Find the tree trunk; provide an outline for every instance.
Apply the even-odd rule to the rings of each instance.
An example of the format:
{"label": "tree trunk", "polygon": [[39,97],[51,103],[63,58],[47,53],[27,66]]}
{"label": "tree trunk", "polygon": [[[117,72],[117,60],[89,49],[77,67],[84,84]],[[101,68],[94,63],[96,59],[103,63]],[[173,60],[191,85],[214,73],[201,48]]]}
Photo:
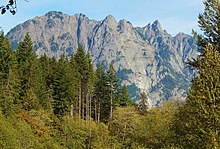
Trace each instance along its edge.
{"label": "tree trunk", "polygon": [[112,91],[113,93],[112,89],[113,91],[112,86],[112,81],[111,84],[111,96],[110,94],[111,98],[110,101],[111,99],[110,104],[110,120],[112,120],[113,106],[113,102],[112,95],[113,97],[112,93],[113,95]]}
{"label": "tree trunk", "polygon": [[100,110],[101,106],[99,101],[98,106],[98,124],[100,121],[100,114],[101,108]]}
{"label": "tree trunk", "polygon": [[71,105],[71,113],[70,114],[72,118],[73,116],[74,107],[72,103]]}
{"label": "tree trunk", "polygon": [[84,121],[85,113],[85,98],[84,100],[85,94],[84,96],[85,93],[83,91],[82,98],[82,118]]}
{"label": "tree trunk", "polygon": [[90,93],[89,98],[89,116],[91,119],[92,115],[92,98]]}
{"label": "tree trunk", "polygon": [[88,119],[89,115],[89,90],[86,95],[86,121]]}
{"label": "tree trunk", "polygon": [[81,118],[81,105],[82,103],[81,104],[82,100],[81,97],[82,99],[81,94],[81,81],[80,79],[79,92],[79,118]]}
{"label": "tree trunk", "polygon": [[94,117],[96,124],[97,122],[97,105],[96,100],[95,98],[94,105]]}

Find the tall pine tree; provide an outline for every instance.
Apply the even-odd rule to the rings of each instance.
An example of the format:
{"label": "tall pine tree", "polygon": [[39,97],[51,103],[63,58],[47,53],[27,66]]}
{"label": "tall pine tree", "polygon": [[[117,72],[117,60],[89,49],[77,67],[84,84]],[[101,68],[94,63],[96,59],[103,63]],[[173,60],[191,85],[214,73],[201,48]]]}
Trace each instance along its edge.
{"label": "tall pine tree", "polygon": [[107,83],[108,87],[106,93],[108,94],[109,98],[106,98],[105,102],[109,109],[109,118],[112,119],[113,111],[114,108],[118,105],[119,99],[119,79],[116,74],[116,72],[112,63],[111,63],[107,72]]}
{"label": "tall pine tree", "polygon": [[120,90],[119,96],[119,100],[118,105],[121,106],[128,106],[132,104],[132,102],[130,98],[130,95],[127,89],[127,86],[125,85],[123,85]]}
{"label": "tall pine tree", "polygon": [[73,89],[72,80],[70,76],[71,72],[71,68],[69,63],[67,59],[63,56],[62,55],[58,62],[55,74],[55,76],[53,84],[53,97],[54,103],[53,101],[54,109],[54,113],[58,116],[62,116],[66,114],[70,113],[71,109],[71,103],[72,103],[74,99],[73,94]]}
{"label": "tall pine tree", "polygon": [[101,65],[98,65],[98,66],[95,73],[95,89],[93,99],[93,117],[95,121],[96,122],[100,122],[101,119],[102,121],[105,116],[104,113],[105,113],[106,107],[104,107],[108,105],[104,104],[104,100],[108,97],[106,93],[106,89],[107,85],[106,75]]}
{"label": "tall pine tree", "polygon": [[16,51],[16,56],[18,64],[19,69],[20,85],[20,92],[19,94],[20,98],[23,108],[27,110],[34,109],[38,108],[39,104],[39,100],[37,96],[37,92],[36,88],[39,82],[36,82],[38,75],[41,75],[38,73],[36,73],[36,69],[38,66],[37,67],[36,55],[33,50],[33,44],[29,35],[30,34],[26,34],[24,39],[23,41],[19,43],[18,49]]}
{"label": "tall pine tree", "polygon": [[19,108],[18,103],[19,80],[18,79],[17,66],[15,56],[10,46],[9,40],[5,37],[4,37],[3,33],[1,34],[0,35],[0,106],[4,114],[7,115],[11,114],[15,112],[15,110]]}
{"label": "tall pine tree", "polygon": [[44,55],[43,56],[39,58],[40,67],[41,73],[42,71],[42,76],[41,76],[43,80],[42,81],[42,85],[44,85],[46,96],[42,102],[42,104],[45,109],[52,110],[53,93],[53,84],[55,76],[56,68],[57,63],[55,59],[47,57],[48,56]]}
{"label": "tall pine tree", "polygon": [[149,109],[149,105],[147,100],[147,96],[145,92],[141,93],[140,94],[140,101],[138,105],[138,108],[141,114],[146,114],[147,110]]}
{"label": "tall pine tree", "polygon": [[80,73],[79,75],[77,64],[75,60],[73,54],[70,59],[70,63],[72,74],[71,78],[72,80],[73,97],[74,99],[72,103],[71,104],[71,116],[78,114],[79,110],[79,91],[80,77],[79,79]]}
{"label": "tall pine tree", "polygon": [[215,50],[217,50],[220,52],[219,50],[220,46],[220,1],[218,0],[205,0],[204,2],[205,10],[203,13],[199,14],[199,20],[198,22],[200,27],[204,34],[202,35],[200,35],[194,32],[194,36],[195,35],[197,39],[197,43],[199,47],[199,51],[202,52],[204,50],[208,43],[215,47]]}
{"label": "tall pine tree", "polygon": [[78,109],[79,117],[82,117],[80,118],[85,119],[86,113],[86,98],[88,90],[88,67],[86,57],[86,55],[83,48],[79,44],[79,46],[75,54],[74,55],[75,63],[76,61],[77,72],[79,76],[78,77],[79,82],[78,87],[78,105],[79,105]]}
{"label": "tall pine tree", "polygon": [[86,118],[87,118],[91,117],[92,109],[92,97],[94,93],[94,87],[95,79],[95,75],[93,67],[92,60],[91,56],[89,52],[87,52],[86,57],[87,64],[88,80],[87,84],[88,84],[87,86],[88,90],[87,88],[86,103]]}
{"label": "tall pine tree", "polygon": [[192,85],[184,106],[180,108],[180,111],[177,117],[176,126],[176,132],[180,138],[178,140],[184,148],[211,148],[215,149],[220,147],[220,87],[220,56],[218,52],[214,50],[212,46],[207,46],[205,50],[203,55],[198,58],[197,67],[199,71],[199,75],[193,80]]}

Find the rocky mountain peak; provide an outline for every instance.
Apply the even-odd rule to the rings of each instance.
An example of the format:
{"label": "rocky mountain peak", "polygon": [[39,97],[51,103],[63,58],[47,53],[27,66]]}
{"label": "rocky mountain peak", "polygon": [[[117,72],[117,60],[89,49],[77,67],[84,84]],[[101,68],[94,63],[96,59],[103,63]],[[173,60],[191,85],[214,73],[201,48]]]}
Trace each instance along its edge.
{"label": "rocky mountain peak", "polygon": [[160,22],[157,20],[155,21],[154,21],[152,25],[152,29],[156,32],[159,32],[157,31],[162,32],[163,32],[163,29]]}
{"label": "rocky mountain peak", "polygon": [[109,16],[106,16],[104,20],[102,21],[104,22],[109,23],[112,24],[110,23],[115,23],[116,22],[115,18],[111,15],[107,15]]}
{"label": "rocky mountain peak", "polygon": [[44,15],[50,19],[61,18],[59,19],[63,18],[63,15],[65,15],[61,12],[57,11],[51,11],[47,13]]}
{"label": "rocky mountain peak", "polygon": [[184,33],[181,32],[179,33],[174,37],[177,39],[181,40],[181,39],[190,37],[190,36]]}
{"label": "rocky mountain peak", "polygon": [[117,24],[116,20],[115,19],[112,15],[108,15],[108,17],[107,15],[103,21],[102,20],[102,25],[106,26],[107,27],[112,29],[116,28]]}
{"label": "rocky mountain peak", "polygon": [[55,15],[63,15],[63,13],[58,11],[51,11],[47,13],[44,15],[48,17]]}
{"label": "rocky mountain peak", "polygon": [[81,13],[77,14],[74,15],[74,16],[79,19],[89,18],[87,16]]}
{"label": "rocky mountain peak", "polygon": [[151,28],[151,24],[149,23],[143,28],[146,30],[150,30]]}
{"label": "rocky mountain peak", "polygon": [[119,21],[118,24],[118,28],[120,28],[122,30],[132,29],[133,27],[133,25],[128,21],[124,19],[123,19]]}

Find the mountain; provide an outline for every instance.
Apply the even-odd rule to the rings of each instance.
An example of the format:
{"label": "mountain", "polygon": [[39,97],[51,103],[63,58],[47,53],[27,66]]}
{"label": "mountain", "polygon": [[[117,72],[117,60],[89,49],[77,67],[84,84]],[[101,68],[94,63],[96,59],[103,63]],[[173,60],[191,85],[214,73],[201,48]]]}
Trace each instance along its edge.
{"label": "mountain", "polygon": [[153,24],[149,24],[143,27],[134,27],[129,21],[121,20],[117,22],[113,16],[109,15],[103,20],[99,21],[93,20],[82,14],[78,14],[71,16],[58,12],[52,11],[43,16],[36,17],[18,25],[9,31],[7,35],[11,42],[12,47],[17,48],[18,42],[22,40],[27,32],[29,33],[34,44],[34,48],[39,56],[45,53],[49,56],[53,56],[57,58],[63,54],[68,55],[72,55],[80,43],[84,48],[85,50],[90,52],[92,56],[94,65],[101,64],[106,68],[112,62],[122,83],[128,85],[130,93],[135,97],[142,91],[146,92],[149,98],[150,105],[154,106],[158,104],[163,100],[172,98],[179,99],[183,99],[185,98],[192,78],[194,74],[186,65],[187,60],[197,56],[195,40],[192,37],[183,33],[179,33],[174,38],[163,29],[159,21],[155,21]]}

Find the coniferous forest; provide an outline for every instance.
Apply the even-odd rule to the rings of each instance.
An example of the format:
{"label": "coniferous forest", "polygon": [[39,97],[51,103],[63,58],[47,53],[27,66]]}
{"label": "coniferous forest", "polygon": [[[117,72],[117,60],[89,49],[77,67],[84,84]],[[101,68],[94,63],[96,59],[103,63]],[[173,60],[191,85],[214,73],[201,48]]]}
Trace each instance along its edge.
{"label": "coniferous forest", "polygon": [[59,60],[45,56],[38,57],[34,51],[32,41],[27,33],[24,40],[19,43],[18,48],[14,50],[11,48],[9,39],[0,32],[0,148],[6,149],[13,148],[21,149],[25,148],[54,149],[66,148],[75,149],[93,148],[96,149],[125,149],[123,148],[138,149],[152,148],[159,149],[220,149],[220,19],[220,4],[219,0],[204,0],[205,9],[203,13],[199,15],[199,26],[204,34],[201,35],[194,32],[194,36],[197,40],[198,50],[201,54],[195,59],[187,63],[197,73],[193,80],[186,99],[184,103],[176,102],[177,100],[164,102],[161,106],[148,109],[147,96],[144,92],[140,94],[140,103],[138,104],[132,102],[126,86],[119,83],[120,82],[112,63],[105,70],[100,64],[95,70],[91,59],[90,53],[86,52],[80,45],[73,55],[70,57],[61,56]]}

